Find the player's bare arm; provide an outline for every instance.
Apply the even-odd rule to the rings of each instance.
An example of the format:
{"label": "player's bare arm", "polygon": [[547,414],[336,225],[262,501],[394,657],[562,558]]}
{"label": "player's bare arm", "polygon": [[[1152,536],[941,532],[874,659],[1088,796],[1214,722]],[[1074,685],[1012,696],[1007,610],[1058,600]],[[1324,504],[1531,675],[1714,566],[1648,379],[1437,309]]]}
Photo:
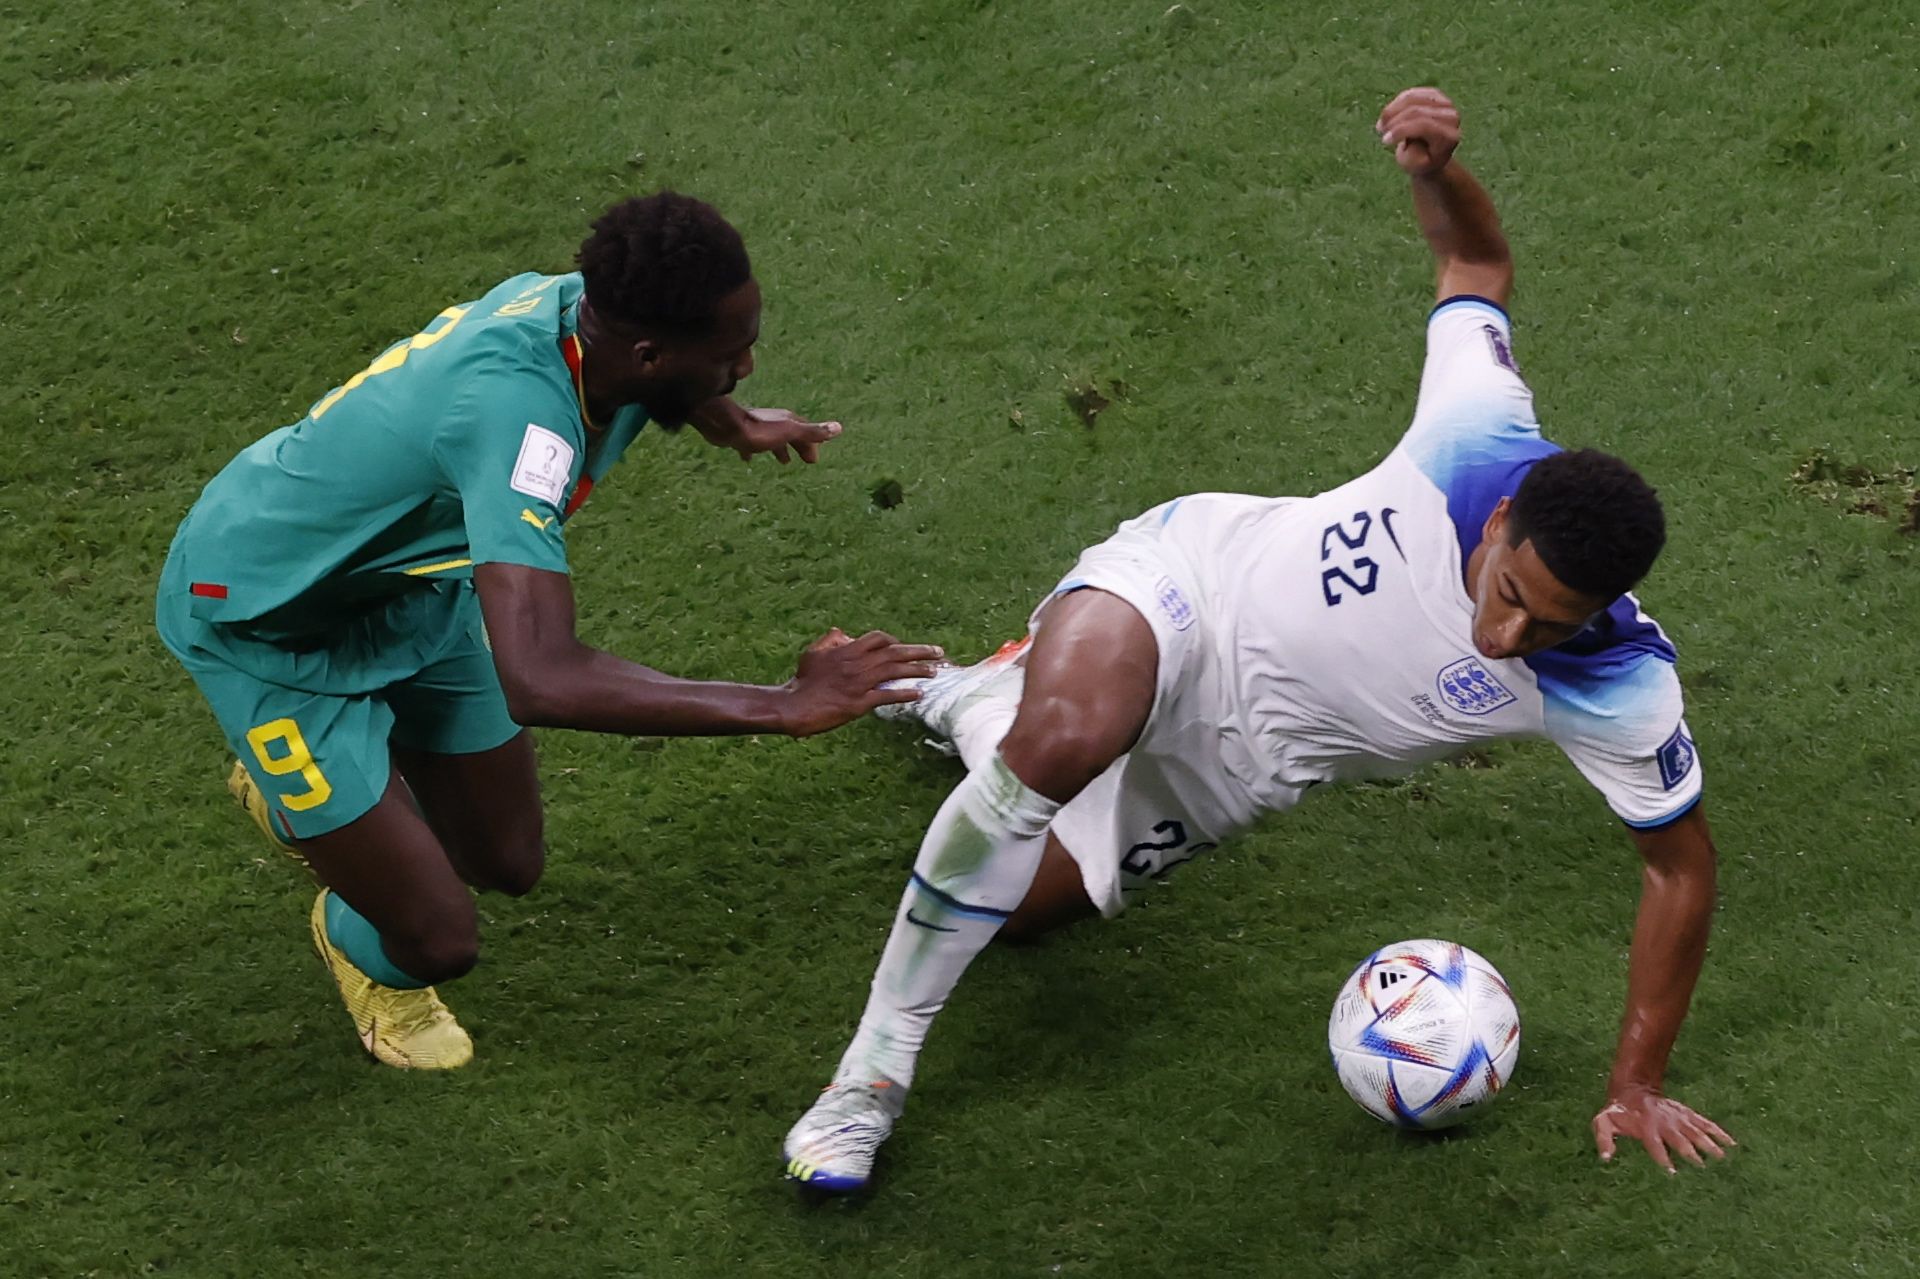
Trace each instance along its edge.
{"label": "player's bare arm", "polygon": [[769,686],[679,679],[586,645],[574,633],[575,606],[570,581],[564,574],[497,562],[476,567],[475,582],[508,708],[517,723],[531,727],[558,727],[636,735],[710,735],[777,733],[803,737],[841,726],[879,705],[915,699],[914,690],[880,688],[884,682],[928,676],[942,651],[935,646],[902,644],[876,630],[854,640],[833,629],[806,649],[792,680]]}
{"label": "player's bare arm", "polygon": [[843,429],[838,421],[814,422],[784,408],[750,408],[739,405],[729,396],[718,396],[695,409],[688,421],[710,444],[735,450],[747,462],[756,454],[770,453],[782,464],[788,463],[792,453],[808,464],[817,462],[819,446],[838,437]]}
{"label": "player's bare arm", "polygon": [[1436,295],[1440,299],[1466,294],[1487,297],[1505,308],[1511,294],[1513,271],[1511,255],[1491,199],[1470,172],[1452,158],[1461,138],[1459,111],[1445,94],[1433,88],[1410,88],[1397,95],[1383,110],[1375,126],[1384,144],[1393,147],[1396,162],[1410,177],[1417,219],[1436,260]]}
{"label": "player's bare arm", "polygon": [[1704,1154],[1721,1159],[1734,1140],[1714,1122],[1662,1094],[1665,1068],[1704,960],[1715,895],[1716,854],[1704,814],[1698,806],[1677,821],[1657,830],[1634,833],[1644,863],[1642,895],[1631,948],[1627,1003],[1605,1108],[1593,1120],[1594,1137],[1602,1160],[1611,1160],[1620,1135],[1640,1140],[1658,1164],[1673,1173],[1673,1153],[1702,1166]]}

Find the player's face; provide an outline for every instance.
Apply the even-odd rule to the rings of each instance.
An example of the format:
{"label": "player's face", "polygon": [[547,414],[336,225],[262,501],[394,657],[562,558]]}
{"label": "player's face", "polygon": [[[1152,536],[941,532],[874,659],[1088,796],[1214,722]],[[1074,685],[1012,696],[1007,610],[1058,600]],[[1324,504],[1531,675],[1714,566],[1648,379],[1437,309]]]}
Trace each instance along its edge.
{"label": "player's face", "polygon": [[1484,528],[1482,544],[1475,557],[1480,563],[1471,576],[1474,601],[1473,638],[1479,653],[1490,659],[1527,657],[1570,639],[1608,605],[1608,601],[1578,592],[1561,583],[1548,569],[1528,539],[1509,546],[1506,504],[1504,500]]}
{"label": "player's face", "polygon": [[761,295],[758,283],[750,279],[720,302],[712,332],[698,340],[660,342],[646,365],[645,385],[639,398],[653,421],[668,427],[682,426],[697,406],[718,396],[727,395],[754,370],[752,350],[760,331]]}

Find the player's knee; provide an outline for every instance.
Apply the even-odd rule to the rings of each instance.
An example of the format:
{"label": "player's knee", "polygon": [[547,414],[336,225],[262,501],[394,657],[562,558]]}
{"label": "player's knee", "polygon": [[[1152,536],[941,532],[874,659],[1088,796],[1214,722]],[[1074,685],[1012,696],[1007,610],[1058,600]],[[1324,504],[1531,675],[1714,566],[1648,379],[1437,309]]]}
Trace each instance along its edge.
{"label": "player's knee", "polygon": [[535,887],[544,872],[545,850],[543,841],[536,837],[530,841],[521,842],[499,850],[491,860],[485,888],[516,897],[525,895]]}
{"label": "player's knee", "polygon": [[1069,799],[1102,773],[1124,750],[1124,744],[1117,744],[1112,733],[1074,713],[1072,707],[1043,705],[1030,709],[1024,703],[1018,719],[1001,744],[1001,754],[1008,767],[1031,789],[1056,800]]}
{"label": "player's knee", "polygon": [[545,849],[541,822],[537,813],[529,819],[517,820],[508,827],[492,829],[459,848],[456,860],[464,876],[475,889],[518,897],[530,892],[544,873]]}
{"label": "player's knee", "polygon": [[510,897],[524,897],[533,891],[547,867],[547,845],[537,840],[519,848],[499,867],[499,891]]}

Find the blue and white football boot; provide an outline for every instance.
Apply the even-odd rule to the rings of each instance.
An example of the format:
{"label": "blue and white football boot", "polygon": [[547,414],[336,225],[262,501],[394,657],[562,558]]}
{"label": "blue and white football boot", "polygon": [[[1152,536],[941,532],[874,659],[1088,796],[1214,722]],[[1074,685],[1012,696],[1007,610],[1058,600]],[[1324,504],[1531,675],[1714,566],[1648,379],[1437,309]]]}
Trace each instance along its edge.
{"label": "blue and white football boot", "polygon": [[841,1082],[831,1083],[788,1133],[783,1144],[786,1177],[812,1190],[848,1195],[864,1190],[869,1183],[876,1154],[889,1136],[904,1105],[906,1089],[884,1079],[868,1083]]}

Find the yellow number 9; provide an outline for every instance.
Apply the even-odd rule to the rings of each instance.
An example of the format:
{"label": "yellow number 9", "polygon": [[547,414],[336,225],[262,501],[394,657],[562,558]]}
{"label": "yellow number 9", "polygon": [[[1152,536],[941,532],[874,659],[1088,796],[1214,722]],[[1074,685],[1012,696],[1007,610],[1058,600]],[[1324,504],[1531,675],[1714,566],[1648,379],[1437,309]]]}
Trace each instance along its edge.
{"label": "yellow number 9", "polygon": [[[281,718],[258,726],[248,732],[247,739],[264,771],[277,777],[298,772],[310,787],[307,793],[282,797],[281,802],[291,811],[305,811],[325,802],[331,796],[332,788],[313,759],[311,752],[293,718]],[[286,753],[277,757],[270,753],[269,747],[276,743],[284,744]]]}

